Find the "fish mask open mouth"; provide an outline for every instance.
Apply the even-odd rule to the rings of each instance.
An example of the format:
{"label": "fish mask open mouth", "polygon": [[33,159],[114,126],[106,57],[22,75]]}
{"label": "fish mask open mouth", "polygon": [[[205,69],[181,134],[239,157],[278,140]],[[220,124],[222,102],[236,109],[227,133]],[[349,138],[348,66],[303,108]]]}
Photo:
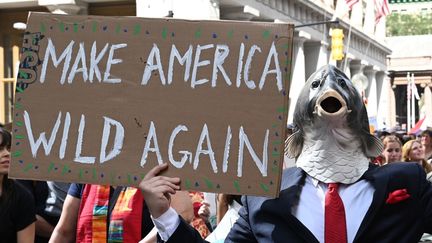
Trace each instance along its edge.
{"label": "fish mask open mouth", "polygon": [[336,91],[332,89],[330,89],[326,91],[317,99],[314,111],[314,113],[321,117],[329,117],[339,118],[352,111],[347,109],[347,105],[345,101],[341,95]]}

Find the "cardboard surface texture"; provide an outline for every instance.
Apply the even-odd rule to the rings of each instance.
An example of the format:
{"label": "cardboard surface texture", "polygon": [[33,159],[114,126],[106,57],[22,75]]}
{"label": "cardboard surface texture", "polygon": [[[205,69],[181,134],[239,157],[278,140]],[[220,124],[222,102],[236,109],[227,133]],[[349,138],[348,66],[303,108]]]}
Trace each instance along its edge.
{"label": "cardboard surface texture", "polygon": [[150,19],[131,17],[70,16],[31,12],[24,38],[16,95],[13,134],[11,177],[20,178],[101,184],[137,186],[146,173],[158,163],[166,162],[170,165],[166,175],[182,177],[182,189],[239,194],[277,196],[279,192],[287,116],[293,34],[293,25],[284,24],[222,21],[194,21],[171,19]]}

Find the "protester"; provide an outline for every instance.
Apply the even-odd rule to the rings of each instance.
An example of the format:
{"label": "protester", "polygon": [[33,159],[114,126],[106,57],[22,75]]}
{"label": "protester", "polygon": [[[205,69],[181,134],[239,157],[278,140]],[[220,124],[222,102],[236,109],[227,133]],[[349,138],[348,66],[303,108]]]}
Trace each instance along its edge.
{"label": "protester", "polygon": [[[132,187],[115,187],[88,184],[86,185],[72,183],[70,187],[68,194],[65,200],[61,216],[59,222],[55,228],[50,241],[54,243],[75,242],[137,242],[146,237],[145,242],[154,242],[156,239],[156,230],[152,231],[153,225],[144,199],[140,190]],[[193,218],[192,204],[190,198],[187,192],[180,192],[170,199],[172,205],[178,213],[184,217],[188,222]]]}
{"label": "protester", "polygon": [[35,211],[34,200],[31,195],[23,186],[8,178],[8,174],[10,158],[11,134],[2,128],[0,128],[0,242],[34,243],[35,234]]}
{"label": "protester", "polygon": [[48,195],[48,186],[46,181],[21,180],[16,180],[16,182],[20,184],[26,188],[32,195],[35,201],[36,216],[35,229],[35,243],[46,243],[49,239],[52,232],[56,224],[51,224],[48,220],[49,216],[45,215],[46,202]]}
{"label": "protester", "polygon": [[384,148],[382,154],[384,159],[383,164],[386,164],[394,162],[401,161],[402,155],[402,145],[399,139],[394,135],[387,135],[382,139],[383,141]]}
{"label": "protester", "polygon": [[421,142],[423,146],[425,153],[425,158],[430,164],[432,161],[432,131],[430,130],[426,130],[421,133]]}
{"label": "protester", "polygon": [[[297,168],[289,168],[283,172],[280,195],[276,199],[256,196],[243,196],[243,206],[239,212],[239,217],[224,242],[380,242],[418,242],[424,232],[432,232],[432,185],[427,181],[424,170],[416,163],[391,163],[385,166],[377,166],[370,163],[370,159],[379,155],[382,151],[382,143],[370,134],[366,109],[358,92],[348,78],[339,70],[332,66],[325,66],[313,74],[306,83],[299,96],[294,114],[294,125],[298,128],[286,143],[289,155],[296,157]],[[165,242],[202,242],[200,235],[181,219],[169,206],[168,194],[174,194],[179,190],[180,178],[169,178],[158,175],[169,167],[165,164],[153,168],[145,177],[140,185],[158,230],[159,237]]]}

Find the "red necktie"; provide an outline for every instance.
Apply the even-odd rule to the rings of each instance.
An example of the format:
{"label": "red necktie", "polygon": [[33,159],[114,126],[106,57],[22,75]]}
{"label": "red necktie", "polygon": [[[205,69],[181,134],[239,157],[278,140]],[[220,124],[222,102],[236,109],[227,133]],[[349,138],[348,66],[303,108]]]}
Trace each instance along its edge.
{"label": "red necktie", "polygon": [[328,189],[325,195],[325,243],[347,243],[347,235],[345,214],[344,207],[343,203],[338,193],[339,184],[335,183],[328,183]]}

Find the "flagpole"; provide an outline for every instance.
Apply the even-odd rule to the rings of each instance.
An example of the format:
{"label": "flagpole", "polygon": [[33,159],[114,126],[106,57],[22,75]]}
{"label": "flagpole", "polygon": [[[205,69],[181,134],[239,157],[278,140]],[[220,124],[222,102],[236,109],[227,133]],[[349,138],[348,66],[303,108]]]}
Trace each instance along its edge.
{"label": "flagpole", "polygon": [[346,53],[345,56],[343,68],[344,73],[346,70],[348,57],[347,57],[349,50],[350,45],[351,33],[352,28],[351,19],[349,21],[349,29],[346,48],[345,53]]}
{"label": "flagpole", "polygon": [[410,89],[411,88],[410,83],[410,75],[408,71],[407,76],[407,133],[408,133],[411,127],[411,114],[410,107],[411,109],[410,103],[411,99],[410,99],[411,94]]}
{"label": "flagpole", "polygon": [[412,127],[414,127],[415,121],[415,88],[417,88],[413,86],[415,86],[414,78],[414,74],[412,72],[411,75],[411,96],[412,94],[411,101],[412,99],[411,106],[412,117],[411,115],[412,122],[411,123]]}

